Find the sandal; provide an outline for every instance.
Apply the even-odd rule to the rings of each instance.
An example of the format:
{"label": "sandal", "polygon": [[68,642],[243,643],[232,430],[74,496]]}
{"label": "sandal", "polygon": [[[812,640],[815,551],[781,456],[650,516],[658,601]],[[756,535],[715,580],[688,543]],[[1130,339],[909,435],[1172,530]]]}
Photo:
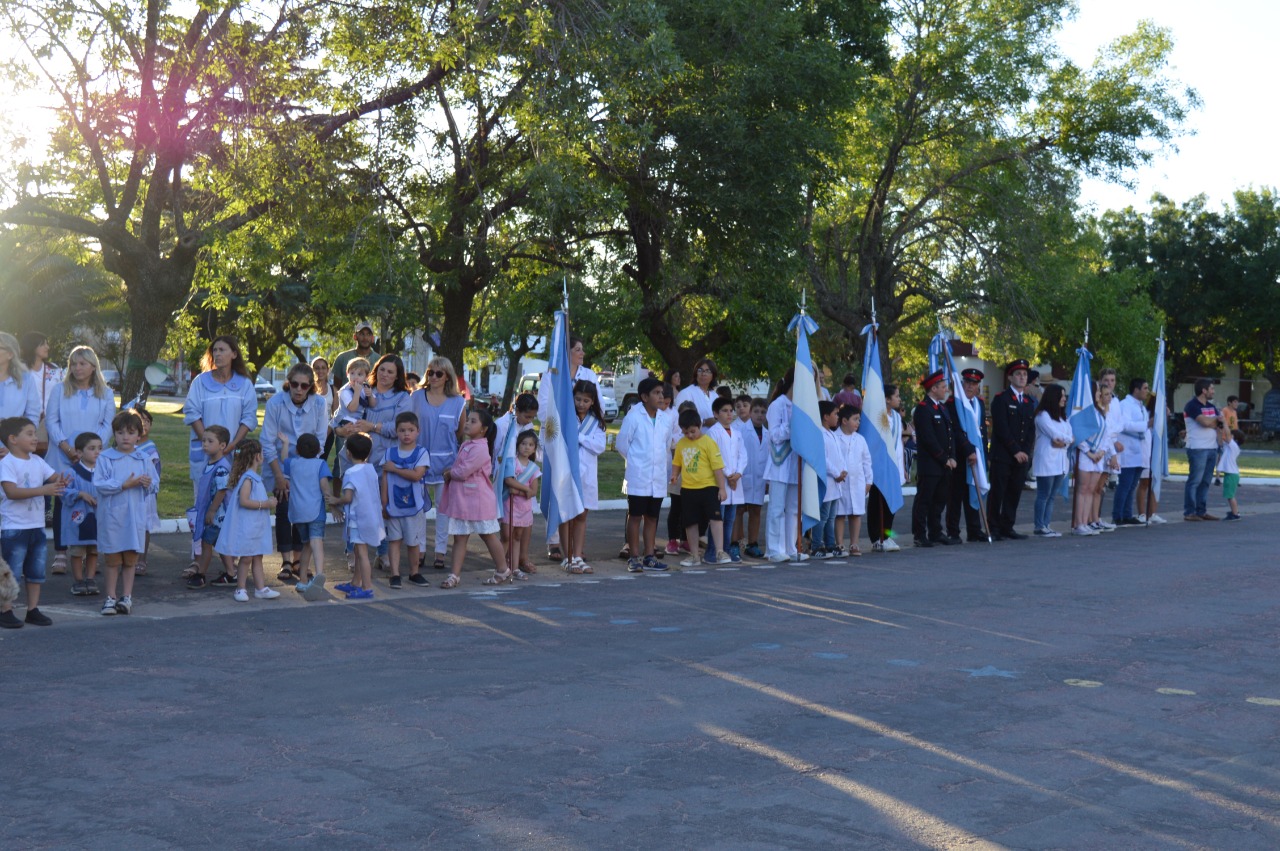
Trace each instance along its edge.
{"label": "sandal", "polygon": [[538,571],[536,567],[530,562],[526,562],[520,566],[520,570],[527,574],[536,574]]}
{"label": "sandal", "polygon": [[859,547],[852,547],[845,555],[856,557],[861,557],[863,554]]}
{"label": "sandal", "polygon": [[574,575],[580,575],[584,573],[584,565],[575,559],[574,561],[569,561],[563,564],[564,570],[568,573]]}
{"label": "sandal", "polygon": [[514,572],[513,577],[516,580],[523,581],[527,581],[531,579],[530,574],[521,569],[517,568]]}
{"label": "sandal", "polygon": [[181,575],[184,579],[193,577],[199,574],[199,567],[197,562],[193,560],[187,568],[183,571]]}
{"label": "sandal", "polygon": [[555,545],[548,548],[548,559],[552,561],[563,561],[564,557],[563,552],[559,545]]}
{"label": "sandal", "polygon": [[441,557],[437,556],[433,563],[433,569],[440,570],[446,569],[446,565],[444,559]]}
{"label": "sandal", "polygon": [[292,565],[298,564],[298,562],[285,562],[277,575],[277,580],[288,583],[297,583],[300,579],[299,575],[292,569]]}
{"label": "sandal", "polygon": [[488,586],[496,586],[511,583],[513,579],[513,573],[510,569],[501,573],[494,571],[493,575],[485,579],[482,584]]}
{"label": "sandal", "polygon": [[439,587],[442,589],[449,589],[456,588],[460,582],[460,577],[451,573],[445,580],[440,583]]}

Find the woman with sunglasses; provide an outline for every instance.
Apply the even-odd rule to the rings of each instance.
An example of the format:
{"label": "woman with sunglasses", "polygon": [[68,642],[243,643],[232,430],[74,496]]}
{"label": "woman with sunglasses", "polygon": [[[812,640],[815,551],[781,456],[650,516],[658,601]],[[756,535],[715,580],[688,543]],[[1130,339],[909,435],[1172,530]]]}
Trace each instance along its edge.
{"label": "woman with sunglasses", "polygon": [[450,359],[438,356],[429,363],[426,373],[426,384],[411,396],[411,409],[419,419],[419,444],[427,450],[429,457],[428,471],[423,481],[429,490],[436,509],[433,568],[440,570],[446,569],[445,557],[449,541],[449,518],[443,514],[440,504],[445,472],[451,468],[458,451],[458,431],[465,419],[466,399],[459,393],[456,373]]}
{"label": "woman with sunglasses", "polygon": [[680,405],[687,401],[693,402],[697,408],[698,414],[703,420],[703,428],[710,428],[716,421],[711,407],[716,397],[715,388],[718,377],[718,371],[713,361],[708,358],[701,358],[694,366],[694,382],[680,391],[675,400],[675,407],[678,411]]}
{"label": "woman with sunglasses", "polygon": [[268,492],[277,498],[275,530],[276,545],[283,561],[278,577],[282,581],[296,581],[303,542],[289,519],[288,504],[290,492],[289,459],[296,456],[298,439],[304,434],[311,433],[323,444],[328,428],[329,413],[327,400],[316,393],[316,384],[313,369],[305,363],[298,363],[289,369],[283,393],[273,395],[266,403],[261,438],[263,462],[262,477]]}

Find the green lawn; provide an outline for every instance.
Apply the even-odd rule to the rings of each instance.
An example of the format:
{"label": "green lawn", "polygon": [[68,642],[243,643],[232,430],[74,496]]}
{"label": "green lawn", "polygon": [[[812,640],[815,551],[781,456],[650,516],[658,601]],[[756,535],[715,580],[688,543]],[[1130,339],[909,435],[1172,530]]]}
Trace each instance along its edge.
{"label": "green lawn", "polygon": [[[1240,473],[1242,477],[1280,477],[1280,453],[1270,453],[1264,455],[1242,454],[1239,458]],[[1171,452],[1169,460],[1169,470],[1171,475],[1186,475],[1188,471],[1188,464],[1185,455],[1180,452]]]}

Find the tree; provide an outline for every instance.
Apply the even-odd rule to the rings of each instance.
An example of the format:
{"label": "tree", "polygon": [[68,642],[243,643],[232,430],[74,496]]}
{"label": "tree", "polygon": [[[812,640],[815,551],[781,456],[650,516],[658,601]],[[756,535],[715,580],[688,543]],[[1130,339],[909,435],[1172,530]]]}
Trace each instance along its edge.
{"label": "tree", "polygon": [[1079,173],[1118,177],[1171,139],[1197,97],[1163,76],[1171,46],[1168,33],[1148,23],[1110,44],[1087,70],[1062,58],[1053,40],[1071,6],[1070,0],[975,0],[967,3],[924,0],[891,0],[893,59],[847,116],[847,147],[838,163],[838,179],[812,184],[803,255],[823,313],[853,338],[870,319],[873,300],[881,328],[886,375],[890,368],[887,344],[895,334],[919,320],[961,307],[970,312],[996,305],[1019,322],[1033,321],[1039,308],[1017,284],[1045,272],[1043,246],[1052,245],[1061,229],[1061,211],[1073,209]]}
{"label": "tree", "polygon": [[728,4],[703,0],[663,1],[615,5],[611,26],[579,54],[568,58],[568,75],[577,82],[576,108],[566,110],[566,145],[582,163],[605,203],[584,209],[600,213],[584,220],[579,232],[600,241],[615,273],[597,282],[600,288],[638,306],[638,326],[663,362],[688,372],[696,358],[712,353],[752,375],[778,366],[763,359],[762,332],[782,328],[795,306],[790,286],[799,270],[794,251],[803,210],[804,187],[838,145],[835,117],[856,102],[865,65],[883,55],[883,21],[876,2],[781,4],[767,0]]}
{"label": "tree", "polygon": [[158,356],[173,314],[188,296],[203,251],[237,229],[328,182],[329,145],[345,141],[349,125],[366,115],[406,104],[447,76],[455,56],[467,49],[457,41],[477,20],[496,20],[496,12],[483,0],[473,9],[453,4],[424,9],[406,0],[381,7],[402,17],[439,25],[431,49],[422,51],[409,76],[387,86],[388,71],[375,87],[351,76],[332,89],[318,57],[326,32],[332,42],[349,31],[336,25],[361,16],[352,7],[287,0],[255,5],[231,0],[190,5],[161,0],[103,5],[95,0],[2,0],[0,17],[28,52],[27,63],[58,95],[58,126],[45,161],[24,166],[13,189],[18,201],[0,214],[3,221],[71,233],[100,247],[103,267],[123,280],[135,352],[124,380],[126,396],[140,384],[142,365]]}

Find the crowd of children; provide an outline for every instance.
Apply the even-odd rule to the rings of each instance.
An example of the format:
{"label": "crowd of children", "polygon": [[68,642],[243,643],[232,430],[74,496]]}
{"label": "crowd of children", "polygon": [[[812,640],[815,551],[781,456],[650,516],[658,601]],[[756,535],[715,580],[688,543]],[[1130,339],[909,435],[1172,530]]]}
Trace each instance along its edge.
{"label": "crowd of children", "polygon": [[[281,596],[265,582],[264,557],[278,550],[284,562],[279,577],[308,597],[325,586],[325,531],[330,515],[342,522],[352,580],[334,587],[351,599],[373,599],[375,567],[389,571],[388,587],[400,590],[406,561],[409,584],[427,587],[426,562],[445,572],[440,588],[458,587],[470,536],[479,535],[494,566],[486,586],[525,580],[538,571],[530,556],[534,504],[540,487],[539,398],[523,392],[495,423],[487,404],[466,404],[448,359],[434,358],[425,385],[411,392],[401,359],[386,354],[373,365],[364,356],[347,358],[342,390],[316,397],[316,376],[306,363],[290,369],[287,392],[271,402],[260,442],[248,436],[239,399],[228,392],[226,426],[209,404],[185,415],[199,437],[199,465],[192,451],[195,505],[190,513],[193,560],[183,577],[188,588],[233,588],[236,601],[263,600]],[[678,398],[671,385],[649,376],[638,384],[637,400],[621,423],[614,447],[625,462],[623,489],[627,503],[624,556],[630,572],[669,570],[665,556],[683,554],[682,567],[766,559],[860,557],[862,518],[878,496],[869,446],[859,433],[862,400],[854,394],[819,403],[827,470],[821,516],[804,546],[796,523],[796,457],[790,446],[790,373],[770,400],[716,391],[707,381]],[[117,411],[102,400],[102,382],[93,351],[78,347],[67,380],[66,399],[52,423],[60,463],[53,467],[40,456],[37,424],[27,415],[0,420],[3,556],[26,585],[26,618],[19,622],[9,601],[0,606],[0,627],[51,623],[39,607],[45,560],[45,500],[54,499],[57,540],[69,553],[73,596],[103,596],[102,616],[132,613],[135,576],[144,575],[150,534],[158,529],[159,452],[149,437],[152,418],[142,407]],[[579,378],[573,385],[583,512],[559,527],[560,567],[571,575],[594,572],[586,557],[587,527],[599,505],[598,460],[609,442],[596,381]],[[1237,519],[1239,431],[1234,429],[1224,440],[1220,465],[1231,519]],[[210,397],[235,386],[235,341],[219,337],[207,357],[227,373],[199,392]],[[871,535],[876,552],[890,549],[883,519]],[[669,497],[667,543],[656,542],[660,512]],[[327,445],[337,435],[337,466],[329,467]],[[433,554],[427,512],[437,511]],[[765,538],[760,534],[766,493],[770,493]],[[714,365],[704,359],[698,373],[715,379]],[[1069,444],[1069,429],[1061,430],[1052,447]],[[1105,415],[1110,398],[1102,392],[1097,403]]]}

